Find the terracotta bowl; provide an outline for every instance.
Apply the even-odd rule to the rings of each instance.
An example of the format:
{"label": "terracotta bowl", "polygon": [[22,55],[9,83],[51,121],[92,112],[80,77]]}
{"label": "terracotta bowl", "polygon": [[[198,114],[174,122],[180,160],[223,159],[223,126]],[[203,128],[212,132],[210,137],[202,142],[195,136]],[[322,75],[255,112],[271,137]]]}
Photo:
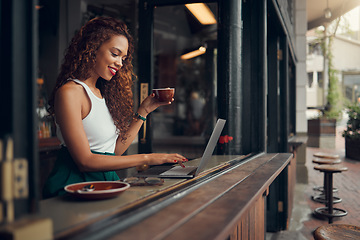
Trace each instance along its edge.
{"label": "terracotta bowl", "polygon": [[[112,198],[117,196],[126,190],[130,187],[130,184],[124,182],[116,181],[98,181],[94,182],[85,182],[77,183],[65,186],[65,191],[70,194],[77,197],[85,199],[103,199]],[[93,185],[94,189],[93,191],[87,191],[83,188],[90,185]]]}

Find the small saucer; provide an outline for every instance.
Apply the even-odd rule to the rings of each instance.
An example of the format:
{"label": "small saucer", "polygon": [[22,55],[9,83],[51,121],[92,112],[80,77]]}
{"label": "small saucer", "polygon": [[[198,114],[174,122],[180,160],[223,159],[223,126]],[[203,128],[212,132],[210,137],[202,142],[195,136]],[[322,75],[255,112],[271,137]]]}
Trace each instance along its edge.
{"label": "small saucer", "polygon": [[[112,198],[117,196],[121,193],[128,189],[131,185],[125,182],[115,181],[96,181],[94,182],[84,182],[72,184],[65,186],[65,191],[71,195],[81,198],[86,199],[103,199]],[[94,186],[94,190],[90,191],[83,191],[83,188],[88,185],[92,185]]]}

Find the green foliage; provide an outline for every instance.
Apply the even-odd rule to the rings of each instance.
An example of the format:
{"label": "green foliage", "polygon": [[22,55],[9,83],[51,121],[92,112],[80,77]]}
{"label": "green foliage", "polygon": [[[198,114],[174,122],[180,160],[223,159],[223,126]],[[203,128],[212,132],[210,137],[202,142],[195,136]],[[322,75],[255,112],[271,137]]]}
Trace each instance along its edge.
{"label": "green foliage", "polygon": [[324,76],[326,73],[328,77],[328,92],[326,97],[327,99],[325,110],[324,110],[319,118],[332,118],[338,120],[342,118],[342,111],[345,105],[346,101],[342,94],[342,88],[339,82],[339,72],[334,68],[333,61],[332,46],[334,37],[338,31],[342,34],[349,35],[355,34],[351,30],[349,21],[343,17],[338,17],[337,19],[327,24],[324,24],[324,28],[317,28],[315,31],[317,37],[314,41],[312,47],[315,48],[319,43],[325,60],[327,60],[328,68],[328,72],[324,72]]}
{"label": "green foliage", "polygon": [[342,135],[343,137],[347,137],[351,139],[360,139],[360,108],[359,104],[355,103],[348,106],[347,107],[346,111],[348,115],[347,128],[343,133]]}
{"label": "green foliage", "polygon": [[332,47],[333,40],[333,36],[329,36],[328,39],[325,37],[322,42],[322,47],[324,56],[328,61],[328,73],[329,79],[327,99],[327,108],[324,112],[323,116],[327,118],[333,118],[338,120],[342,118],[343,100],[341,89],[339,85],[338,72],[333,66],[333,56],[331,51]]}
{"label": "green foliage", "polygon": [[328,118],[330,118],[341,119],[342,115],[343,104],[342,103],[342,96],[337,75],[337,70],[331,69],[329,67],[329,86],[327,98],[329,109],[323,113]]}

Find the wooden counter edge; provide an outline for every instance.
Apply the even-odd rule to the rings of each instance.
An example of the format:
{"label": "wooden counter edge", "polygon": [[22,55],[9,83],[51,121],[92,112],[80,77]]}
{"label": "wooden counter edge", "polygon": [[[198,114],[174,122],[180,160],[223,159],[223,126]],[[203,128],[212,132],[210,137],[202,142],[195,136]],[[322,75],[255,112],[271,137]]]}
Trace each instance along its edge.
{"label": "wooden counter edge", "polygon": [[[115,239],[125,237],[141,238],[142,234],[139,229],[144,229],[147,233],[148,239],[189,239],[194,236],[198,239],[207,239],[212,238],[224,239],[230,234],[231,230],[245,212],[260,198],[266,193],[269,186],[287,165],[290,162],[292,154],[287,153],[283,154],[267,154],[262,157],[269,157],[269,160],[244,179],[239,180],[238,184],[224,194],[218,196],[216,200],[208,203],[208,205],[191,214],[187,213],[183,216],[177,216],[178,218],[172,225],[172,227],[165,227],[160,231],[158,227],[152,228],[148,228],[153,223],[161,224],[161,222],[172,221],[171,214],[174,214],[174,209],[171,205],[161,210],[161,213],[151,216],[146,220],[147,224],[138,223],[139,228],[137,231],[126,229],[113,237]],[[219,224],[220,214],[212,215],[212,212],[218,213],[219,209],[224,205],[229,206],[229,201],[233,196],[237,196],[236,208],[229,208],[225,209],[225,213],[222,217],[227,220]],[[192,204],[185,201],[192,195],[197,193],[192,191],[188,197],[181,199],[176,202],[176,208],[183,207],[185,208]],[[252,180],[260,178],[260,186],[252,187]],[[247,195],[244,193],[244,189],[251,189],[251,194]],[[221,181],[220,178],[213,181]],[[163,220],[168,216],[168,220]],[[196,229],[200,229],[199,233]],[[151,232],[155,230],[159,232]],[[269,174],[263,174],[267,172]]]}

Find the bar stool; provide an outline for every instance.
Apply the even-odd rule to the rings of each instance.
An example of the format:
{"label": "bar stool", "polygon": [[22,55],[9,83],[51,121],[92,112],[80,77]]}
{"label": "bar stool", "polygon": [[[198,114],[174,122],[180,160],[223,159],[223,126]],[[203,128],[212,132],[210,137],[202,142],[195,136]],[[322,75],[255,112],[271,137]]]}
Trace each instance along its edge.
{"label": "bar stool", "polygon": [[316,153],[314,153],[313,156],[316,157],[320,158],[333,159],[339,159],[339,155],[335,154],[328,153],[318,152]]}
{"label": "bar stool", "polygon": [[348,168],[340,165],[330,165],[326,164],[322,165],[318,165],[313,168],[320,171],[324,173],[326,181],[326,185],[324,190],[325,194],[326,203],[325,207],[320,207],[315,209],[314,212],[319,215],[327,217],[329,223],[332,223],[334,217],[342,217],[346,215],[347,215],[347,211],[339,208],[334,208],[333,205],[333,190],[332,192],[333,186],[333,174],[336,173],[340,173],[348,170]]}
{"label": "bar stool", "polygon": [[[312,161],[316,160],[316,163],[321,164],[334,164],[341,163],[341,160],[339,159],[339,155],[335,154],[321,152],[317,152],[312,155],[316,158]],[[323,192],[324,190],[324,188],[322,187],[315,187],[314,191],[315,190],[317,190]],[[334,190],[337,192],[337,191],[336,187]],[[325,185],[325,180],[324,183]]]}
{"label": "bar stool", "polygon": [[314,239],[317,240],[342,240],[346,239],[351,240],[356,240],[360,239],[360,227],[352,225],[342,224],[330,224],[332,225],[327,225],[318,227],[314,232]]}
{"label": "bar stool", "polygon": [[[316,201],[317,202],[325,203],[326,201],[324,191],[326,184],[327,186],[325,175],[324,176],[323,186],[314,187],[313,189],[316,191],[320,191],[321,193],[320,195],[316,196],[312,196],[312,200]],[[342,162],[340,159],[333,159],[319,158],[315,158],[311,161],[314,163],[321,164],[338,164]],[[338,203],[342,201],[341,198],[333,196],[333,203]],[[337,188],[333,188],[333,193],[339,192]]]}
{"label": "bar stool", "polygon": [[315,158],[311,161],[314,163],[321,164],[338,164],[342,162],[340,159],[333,159],[319,158]]}

